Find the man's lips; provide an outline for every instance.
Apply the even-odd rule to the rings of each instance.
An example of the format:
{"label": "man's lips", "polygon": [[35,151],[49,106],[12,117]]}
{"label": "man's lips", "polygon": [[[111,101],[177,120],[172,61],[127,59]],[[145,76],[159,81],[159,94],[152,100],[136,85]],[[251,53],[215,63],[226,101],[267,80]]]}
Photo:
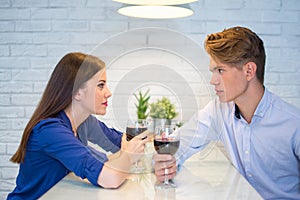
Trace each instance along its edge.
{"label": "man's lips", "polygon": [[215,89],[216,94],[219,94],[223,92],[223,90],[219,90]]}
{"label": "man's lips", "polygon": [[103,102],[105,103],[101,103],[103,104],[101,105],[108,106],[108,102]]}

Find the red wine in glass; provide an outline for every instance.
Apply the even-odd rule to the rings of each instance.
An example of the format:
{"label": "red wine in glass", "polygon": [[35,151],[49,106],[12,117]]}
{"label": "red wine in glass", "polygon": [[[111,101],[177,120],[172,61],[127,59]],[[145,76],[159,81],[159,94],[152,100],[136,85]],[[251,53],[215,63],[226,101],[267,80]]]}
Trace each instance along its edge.
{"label": "red wine in glass", "polygon": [[[180,145],[180,141],[179,132],[174,130],[177,129],[172,125],[166,125],[162,127],[158,127],[155,131],[154,143],[154,147],[157,153],[160,154],[167,154],[174,155],[177,151]],[[176,187],[176,186],[173,181],[168,179],[167,175],[168,173],[168,169],[165,169],[165,179],[163,183],[157,183],[155,186],[156,188],[161,189],[172,188]]]}
{"label": "red wine in glass", "polygon": [[134,137],[147,130],[147,127],[141,126],[127,126],[126,129],[126,137],[127,141],[129,141]]}
{"label": "red wine in glass", "polygon": [[155,138],[154,141],[154,145],[155,149],[158,154],[169,154],[174,155],[177,151],[179,147],[180,141],[178,139],[168,138]]}
{"label": "red wine in glass", "polygon": [[[129,120],[127,121],[126,132],[126,140],[129,141],[133,138],[137,136],[142,133],[148,129],[148,125],[146,120],[139,120],[135,121]],[[139,173],[143,172],[144,168],[144,167],[139,165],[139,163],[142,164],[141,162],[137,161],[134,166],[131,170],[131,172],[135,173]],[[144,139],[143,137],[142,139]]]}

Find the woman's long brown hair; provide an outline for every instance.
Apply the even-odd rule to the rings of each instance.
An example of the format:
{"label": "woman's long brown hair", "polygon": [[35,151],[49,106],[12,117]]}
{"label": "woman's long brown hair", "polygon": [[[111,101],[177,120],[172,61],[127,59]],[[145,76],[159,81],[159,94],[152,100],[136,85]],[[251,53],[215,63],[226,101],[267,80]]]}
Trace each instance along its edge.
{"label": "woman's long brown hair", "polygon": [[24,161],[26,151],[26,147],[31,133],[35,125],[43,119],[54,117],[61,111],[68,107],[72,102],[72,97],[73,93],[77,91],[88,80],[100,70],[105,69],[105,64],[99,58],[81,53],[69,53],[62,58],[58,63],[55,68],[50,78],[40,101],[31,118],[25,128],[22,137],[20,144],[15,154],[11,157],[10,161],[16,163],[20,163]]}

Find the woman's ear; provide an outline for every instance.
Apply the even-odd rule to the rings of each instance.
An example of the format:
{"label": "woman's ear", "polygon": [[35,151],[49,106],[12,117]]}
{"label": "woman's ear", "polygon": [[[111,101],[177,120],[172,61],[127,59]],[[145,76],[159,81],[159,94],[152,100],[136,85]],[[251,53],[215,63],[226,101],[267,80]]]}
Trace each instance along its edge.
{"label": "woman's ear", "polygon": [[257,66],[256,65],[254,62],[249,62],[244,65],[244,69],[246,76],[247,80],[249,81],[255,77],[256,75]]}
{"label": "woman's ear", "polygon": [[79,89],[74,93],[73,97],[75,100],[80,101],[82,94],[82,93],[81,89]]}

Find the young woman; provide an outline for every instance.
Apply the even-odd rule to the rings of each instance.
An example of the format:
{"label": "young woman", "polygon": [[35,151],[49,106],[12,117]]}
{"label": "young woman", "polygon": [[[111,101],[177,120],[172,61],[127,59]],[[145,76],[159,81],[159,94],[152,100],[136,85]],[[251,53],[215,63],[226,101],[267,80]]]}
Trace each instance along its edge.
{"label": "young woman", "polygon": [[[90,114],[104,115],[106,113],[107,101],[111,94],[106,84],[106,77],[105,64],[99,59],[93,56],[80,53],[69,53],[62,58],[54,69],[40,102],[24,130],[20,145],[16,153],[12,156],[11,161],[16,163],[20,163],[19,173],[16,180],[16,188],[8,195],[8,199],[37,199],[63,178],[70,172],[74,172],[78,176],[82,178],[87,178],[92,184],[106,188],[116,188],[122,184],[128,175],[129,170],[132,164],[136,162],[142,154],[144,149],[144,144],[149,141],[147,138],[143,140],[137,137],[128,142],[125,135],[113,129],[110,129]],[[103,145],[104,149],[117,152],[108,158],[104,153],[98,152],[86,145],[86,141],[90,138],[97,140],[99,145]],[[100,137],[95,135],[99,129],[103,138],[103,142],[99,142]],[[117,150],[121,147],[120,151]]]}

